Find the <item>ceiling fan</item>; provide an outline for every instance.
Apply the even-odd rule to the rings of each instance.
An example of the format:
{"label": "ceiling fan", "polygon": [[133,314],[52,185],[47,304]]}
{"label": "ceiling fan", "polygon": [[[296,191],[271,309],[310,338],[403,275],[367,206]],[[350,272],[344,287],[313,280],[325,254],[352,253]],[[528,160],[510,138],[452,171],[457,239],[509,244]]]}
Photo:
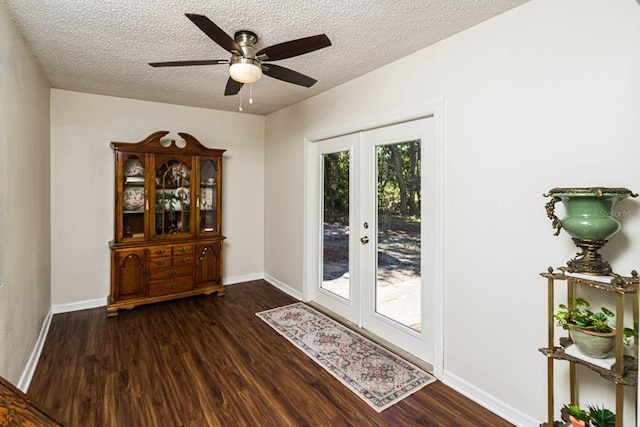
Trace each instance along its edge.
{"label": "ceiling fan", "polygon": [[166,67],[229,64],[230,77],[227,82],[224,94],[226,96],[237,94],[245,83],[252,83],[260,79],[263,74],[282,81],[306,87],[310,87],[318,81],[296,71],[277,65],[268,63],[301,55],[331,46],[329,38],[323,34],[297,39],[270,46],[258,51],[254,48],[258,38],[256,34],[247,30],[237,31],[232,38],[208,18],[204,15],[192,14],[185,15],[201,30],[216,43],[232,54],[231,59],[192,60],[148,63],[153,67]]}

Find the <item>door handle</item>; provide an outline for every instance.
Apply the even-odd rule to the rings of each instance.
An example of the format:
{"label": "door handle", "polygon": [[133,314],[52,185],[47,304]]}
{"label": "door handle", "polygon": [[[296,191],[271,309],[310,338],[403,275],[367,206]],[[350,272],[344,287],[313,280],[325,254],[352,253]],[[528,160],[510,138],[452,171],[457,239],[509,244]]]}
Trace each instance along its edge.
{"label": "door handle", "polygon": [[366,244],[370,241],[369,240],[368,236],[365,236],[360,239],[360,240],[362,244]]}

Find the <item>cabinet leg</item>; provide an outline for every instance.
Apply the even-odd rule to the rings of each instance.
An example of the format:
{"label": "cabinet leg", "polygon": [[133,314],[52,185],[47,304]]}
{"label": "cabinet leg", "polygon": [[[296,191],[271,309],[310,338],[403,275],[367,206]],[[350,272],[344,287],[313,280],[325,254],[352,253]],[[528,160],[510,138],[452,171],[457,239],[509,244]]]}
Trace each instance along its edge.
{"label": "cabinet leg", "polygon": [[224,296],[225,294],[224,288],[220,289],[214,290],[204,292],[205,295],[209,296],[215,294],[218,296]]}

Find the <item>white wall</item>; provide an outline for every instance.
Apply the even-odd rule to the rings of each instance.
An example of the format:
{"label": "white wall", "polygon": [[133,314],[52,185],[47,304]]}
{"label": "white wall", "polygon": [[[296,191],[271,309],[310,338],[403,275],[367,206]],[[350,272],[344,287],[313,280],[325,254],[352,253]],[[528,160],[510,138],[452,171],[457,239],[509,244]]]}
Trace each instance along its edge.
{"label": "white wall", "polygon": [[51,90],[51,189],[52,259],[52,301],[54,305],[96,300],[106,301],[110,285],[110,254],[107,243],[114,238],[114,155],[109,145],[111,141],[138,142],[157,130],[167,130],[179,140],[178,132],[188,132],[208,147],[226,149],[223,161],[223,209],[222,230],[225,235],[223,277],[226,283],[263,272],[263,220],[264,116],[210,110],[57,90]]}
{"label": "white wall", "polygon": [[50,282],[49,161],[49,86],[38,64],[34,61],[26,44],[14,28],[4,5],[0,4],[0,204],[2,271],[0,294],[0,374],[16,385],[34,347],[51,302]]}
{"label": "white wall", "polygon": [[[382,115],[440,97],[445,98],[446,174],[445,374],[449,381],[514,411],[523,425],[546,417],[546,359],[536,350],[546,344],[546,281],[538,275],[549,266],[562,266],[576,251],[565,232],[555,238],[545,213],[543,193],[554,187],[585,186],[622,186],[640,192],[640,178],[638,174],[640,123],[640,7],[635,0],[536,0],[353,81],[294,106],[269,115],[266,122],[265,219],[265,273],[302,292],[304,136]],[[640,216],[624,218],[622,232],[613,238],[604,252],[618,273],[625,274],[638,267]],[[640,207],[638,200],[620,202],[619,208],[630,212]],[[611,402],[602,391],[594,403]],[[558,396],[556,403],[566,403],[567,396]]]}

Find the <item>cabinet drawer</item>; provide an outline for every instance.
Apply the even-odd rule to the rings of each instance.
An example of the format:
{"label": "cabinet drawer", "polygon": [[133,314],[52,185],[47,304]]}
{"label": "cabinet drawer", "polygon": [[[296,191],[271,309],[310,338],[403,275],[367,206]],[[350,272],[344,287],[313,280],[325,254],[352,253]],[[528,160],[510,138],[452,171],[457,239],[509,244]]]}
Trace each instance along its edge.
{"label": "cabinet drawer", "polygon": [[191,255],[177,255],[172,258],[173,262],[172,265],[177,266],[188,265],[192,265],[194,260],[193,256]]}
{"label": "cabinet drawer", "polygon": [[171,251],[172,245],[164,245],[162,246],[154,246],[149,248],[149,255],[151,258],[158,257],[164,257],[169,256],[173,253]]}
{"label": "cabinet drawer", "polygon": [[189,255],[193,255],[194,248],[194,244],[181,244],[177,245],[173,245],[173,255],[176,256]]}
{"label": "cabinet drawer", "polygon": [[182,278],[178,278],[171,280],[165,280],[153,282],[149,282],[149,295],[152,297],[187,291],[191,290],[193,287],[193,282],[192,277],[184,277]]}
{"label": "cabinet drawer", "polygon": [[151,260],[152,265],[149,271],[149,281],[168,279],[177,278],[187,276],[191,279],[193,275],[193,268],[192,264],[180,265],[176,265],[165,267],[161,267],[155,268],[153,265],[153,260]]}
{"label": "cabinet drawer", "polygon": [[159,267],[180,266],[189,265],[193,264],[193,255],[182,256],[184,255],[178,255],[180,256],[168,257],[159,257],[153,258],[150,262],[150,267],[152,270]]}
{"label": "cabinet drawer", "polygon": [[150,269],[153,270],[156,268],[163,267],[167,267],[171,266],[172,258],[170,257],[154,257],[154,258],[150,260]]}

